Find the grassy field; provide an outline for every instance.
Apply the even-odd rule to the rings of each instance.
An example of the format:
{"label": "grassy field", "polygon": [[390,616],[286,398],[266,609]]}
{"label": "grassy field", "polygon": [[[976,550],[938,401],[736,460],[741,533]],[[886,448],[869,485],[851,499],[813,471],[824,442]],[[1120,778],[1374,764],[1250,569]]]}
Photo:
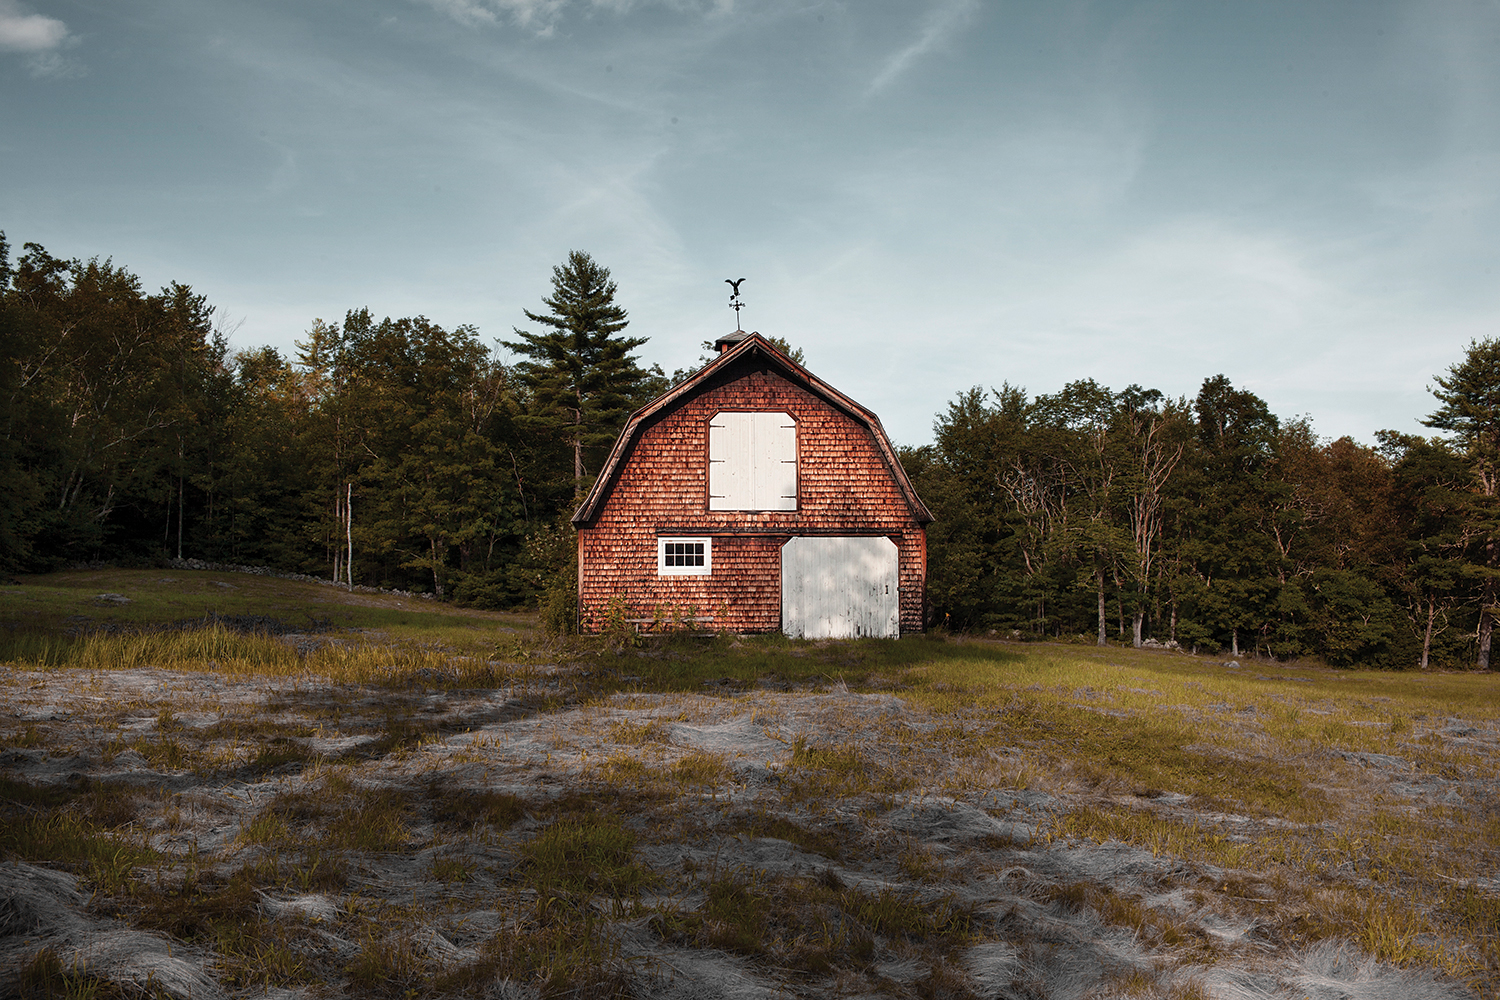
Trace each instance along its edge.
{"label": "grassy field", "polygon": [[234,573],[106,570],[29,578],[0,589],[0,820],[0,846],[18,928],[0,939],[0,995],[263,995],[625,995],[1145,996],[1486,996],[1500,994],[1500,694],[1493,675],[1375,673],[1124,649],[916,637],[896,641],[796,642],[777,637],[670,637],[627,643],[546,640],[528,618]]}

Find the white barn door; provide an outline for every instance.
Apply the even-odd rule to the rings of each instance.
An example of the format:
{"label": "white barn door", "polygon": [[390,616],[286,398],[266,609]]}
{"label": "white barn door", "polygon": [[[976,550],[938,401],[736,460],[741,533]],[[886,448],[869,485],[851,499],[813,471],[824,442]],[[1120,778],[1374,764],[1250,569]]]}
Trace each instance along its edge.
{"label": "white barn door", "polygon": [[886,537],[794,537],[783,546],[781,555],[783,631],[789,636],[810,638],[899,637],[899,593],[898,550],[896,544]]}

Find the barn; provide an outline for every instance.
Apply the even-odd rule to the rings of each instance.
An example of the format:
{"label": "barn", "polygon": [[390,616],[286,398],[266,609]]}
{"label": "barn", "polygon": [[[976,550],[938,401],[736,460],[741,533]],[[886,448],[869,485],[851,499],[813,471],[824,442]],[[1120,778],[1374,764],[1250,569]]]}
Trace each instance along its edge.
{"label": "barn", "polygon": [[705,628],[743,633],[782,631],[794,637],[892,637],[923,630],[927,524],[933,519],[907,478],[877,417],[791,360],[760,334],[736,332],[718,341],[719,354],[710,364],[630,416],[593,487],[572,518],[578,533],[578,606],[581,631],[599,631],[609,613],[639,624],[688,615]]}

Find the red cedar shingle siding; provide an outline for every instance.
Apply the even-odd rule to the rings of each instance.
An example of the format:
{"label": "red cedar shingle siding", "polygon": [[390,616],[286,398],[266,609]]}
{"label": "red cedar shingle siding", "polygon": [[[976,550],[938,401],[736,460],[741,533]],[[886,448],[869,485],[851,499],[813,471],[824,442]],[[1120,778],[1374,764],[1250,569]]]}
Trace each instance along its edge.
{"label": "red cedar shingle siding", "polygon": [[[780,547],[797,534],[885,534],[897,543],[901,584],[900,620],[902,632],[922,631],[926,535],[868,427],[773,370],[735,368],[706,383],[703,391],[678,402],[638,431],[591,523],[580,523],[580,624],[585,631],[597,631],[611,597],[623,596],[631,618],[652,618],[659,606],[667,615],[693,605],[698,615],[712,616],[711,628],[743,632],[778,631],[781,627]],[[707,488],[707,425],[716,412],[733,411],[785,411],[797,420],[798,510],[783,512],[708,511]],[[712,574],[708,576],[658,576],[656,539],[660,534],[712,537]]]}

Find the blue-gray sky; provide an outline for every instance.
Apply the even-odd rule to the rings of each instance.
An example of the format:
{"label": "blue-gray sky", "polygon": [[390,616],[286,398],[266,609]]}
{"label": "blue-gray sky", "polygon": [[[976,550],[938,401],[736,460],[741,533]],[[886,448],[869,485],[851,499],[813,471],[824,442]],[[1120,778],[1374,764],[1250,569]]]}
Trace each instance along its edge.
{"label": "blue-gray sky", "polygon": [[1500,3],[1469,0],[1257,3],[709,0],[0,0],[0,230],[64,257],[113,257],[153,288],[177,279],[210,296],[240,347],[291,347],[317,317],[336,321],[349,307],[476,326],[487,339],[507,336],[549,289],[550,268],[577,247],[611,268],[646,359],[671,371],[694,363],[702,341],[734,328],[723,279],[746,277],[744,325],[803,346],[811,370],[876,411],[899,444],[928,442],[934,416],[968,386],[1011,383],[1041,394],[1083,377],[1189,396],[1217,372],[1261,395],[1281,417],[1309,416],[1319,434],[1368,440],[1381,427],[1416,432],[1434,403],[1426,388],[1477,338],[1500,335]]}

